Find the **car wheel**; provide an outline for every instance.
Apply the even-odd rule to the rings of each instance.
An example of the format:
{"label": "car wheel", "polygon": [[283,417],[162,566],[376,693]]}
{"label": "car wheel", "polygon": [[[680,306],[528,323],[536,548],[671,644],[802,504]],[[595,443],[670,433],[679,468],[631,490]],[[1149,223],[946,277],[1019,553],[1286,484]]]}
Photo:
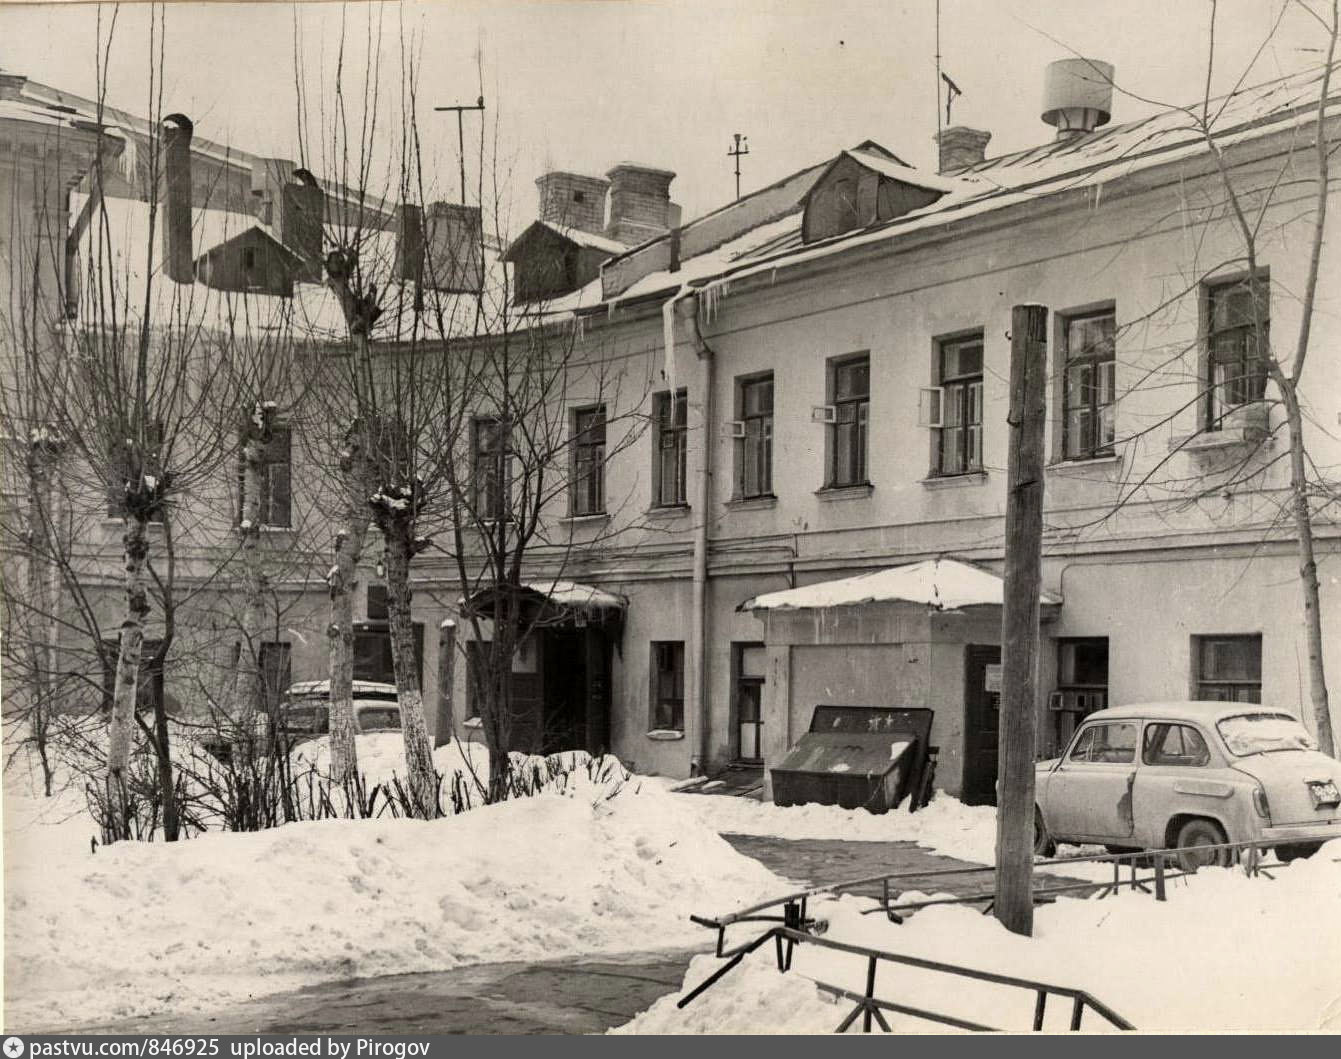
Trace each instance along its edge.
{"label": "car wheel", "polygon": [[1036,806],[1034,820],[1034,856],[1042,858],[1050,858],[1056,854],[1056,843],[1048,833],[1040,810]]}
{"label": "car wheel", "polygon": [[1224,844],[1228,841],[1221,827],[1213,821],[1204,819],[1193,819],[1183,824],[1178,833],[1176,845],[1180,852],[1178,858],[1180,868],[1187,872],[1194,872],[1203,866],[1228,866],[1231,861],[1231,851],[1226,849],[1210,849],[1200,848]]}
{"label": "car wheel", "polygon": [[1287,845],[1275,846],[1276,857],[1283,863],[1289,863],[1297,859],[1305,859],[1310,857],[1321,848],[1321,843],[1298,843]]}

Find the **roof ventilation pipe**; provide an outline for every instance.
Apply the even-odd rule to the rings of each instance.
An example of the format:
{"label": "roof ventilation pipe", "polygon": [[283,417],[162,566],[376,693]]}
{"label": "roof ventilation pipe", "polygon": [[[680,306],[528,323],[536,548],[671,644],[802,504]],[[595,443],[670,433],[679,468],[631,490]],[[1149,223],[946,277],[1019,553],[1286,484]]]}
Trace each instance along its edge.
{"label": "roof ventilation pipe", "polygon": [[1046,68],[1042,120],[1057,128],[1057,139],[1065,139],[1089,133],[1111,120],[1114,66],[1106,62],[1083,58],[1056,60]]}
{"label": "roof ventilation pipe", "polygon": [[165,176],[163,205],[162,254],[163,270],[170,279],[180,284],[191,284],[195,279],[192,249],[192,212],[191,142],[194,124],[183,114],[170,114],[162,119]]}

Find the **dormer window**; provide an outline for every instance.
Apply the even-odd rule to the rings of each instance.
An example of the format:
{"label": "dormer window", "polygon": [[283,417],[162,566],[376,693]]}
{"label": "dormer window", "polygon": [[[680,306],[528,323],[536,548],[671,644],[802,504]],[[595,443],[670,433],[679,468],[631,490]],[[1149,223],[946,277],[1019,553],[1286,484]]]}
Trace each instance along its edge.
{"label": "dormer window", "polygon": [[836,236],[889,221],[935,202],[956,186],[952,181],[914,169],[874,143],[867,142],[838,156],[814,184],[806,198],[802,226],[803,241],[807,243]]}

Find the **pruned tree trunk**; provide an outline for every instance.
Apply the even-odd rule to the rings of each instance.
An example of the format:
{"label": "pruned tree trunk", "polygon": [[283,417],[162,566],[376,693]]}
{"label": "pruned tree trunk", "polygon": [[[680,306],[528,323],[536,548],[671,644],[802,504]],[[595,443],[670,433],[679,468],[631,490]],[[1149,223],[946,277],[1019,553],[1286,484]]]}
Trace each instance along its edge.
{"label": "pruned tree trunk", "polygon": [[148,520],[144,517],[126,518],[124,541],[124,579],[127,613],[121,627],[110,724],[106,779],[107,823],[106,841],[129,839],[127,794],[130,777],[130,746],[137,702],[145,621],[149,610],[145,580],[148,551]]}
{"label": "pruned tree trunk", "polygon": [[242,565],[244,594],[241,627],[241,639],[231,720],[235,726],[234,745],[250,760],[255,745],[256,713],[262,697],[262,680],[259,651],[264,634],[264,602],[265,578],[261,566],[260,533],[262,517],[262,488],[267,427],[265,410],[258,404],[253,419],[246,429],[242,448],[243,464],[243,504],[238,530]]}
{"label": "pruned tree trunk", "polygon": [[344,525],[335,537],[333,563],[328,574],[330,606],[329,642],[330,764],[332,779],[342,785],[358,772],[353,712],[353,601],[358,582],[358,564],[364,545],[370,519],[362,486],[367,477],[359,470],[363,465],[362,448],[352,441],[342,457],[341,466],[345,487],[347,508]]}
{"label": "pruned tree trunk", "polygon": [[1331,719],[1329,696],[1324,665],[1319,578],[1317,572],[1309,498],[1302,416],[1297,393],[1293,385],[1280,386],[1287,413],[1287,425],[1290,449],[1291,491],[1291,512],[1296,534],[1307,646],[1310,698],[1315,727],[1315,737],[1322,752],[1335,757],[1335,742]]}
{"label": "pruned tree trunk", "polygon": [[409,586],[409,563],[420,543],[412,539],[411,518],[393,512],[389,517],[379,517],[384,539],[384,556],[391,649],[400,710],[408,779],[416,817],[430,819],[438,815],[437,779],[433,766],[431,742],[427,730],[411,614],[412,591]]}
{"label": "pruned tree trunk", "polygon": [[29,542],[26,576],[31,612],[38,627],[29,637],[28,646],[33,698],[29,714],[32,740],[41,764],[45,795],[50,797],[53,789],[53,773],[48,750],[54,671],[58,632],[59,569],[54,557],[53,534],[57,525],[54,479],[59,467],[59,453],[54,441],[35,436],[30,443],[28,462],[28,522]]}

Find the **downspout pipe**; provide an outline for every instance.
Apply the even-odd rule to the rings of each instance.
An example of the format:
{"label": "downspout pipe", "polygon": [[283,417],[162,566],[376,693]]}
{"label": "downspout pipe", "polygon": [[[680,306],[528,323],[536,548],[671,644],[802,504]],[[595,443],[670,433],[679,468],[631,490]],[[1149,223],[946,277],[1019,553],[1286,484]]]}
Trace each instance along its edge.
{"label": "downspout pipe", "polygon": [[691,671],[688,710],[692,775],[704,775],[710,754],[710,723],[706,686],[708,673],[707,654],[709,627],[707,580],[708,536],[713,495],[712,476],[715,370],[715,353],[704,340],[699,324],[699,294],[695,292],[676,303],[675,311],[687,319],[700,369],[702,441],[701,458],[695,479],[693,500],[694,520],[690,646]]}

